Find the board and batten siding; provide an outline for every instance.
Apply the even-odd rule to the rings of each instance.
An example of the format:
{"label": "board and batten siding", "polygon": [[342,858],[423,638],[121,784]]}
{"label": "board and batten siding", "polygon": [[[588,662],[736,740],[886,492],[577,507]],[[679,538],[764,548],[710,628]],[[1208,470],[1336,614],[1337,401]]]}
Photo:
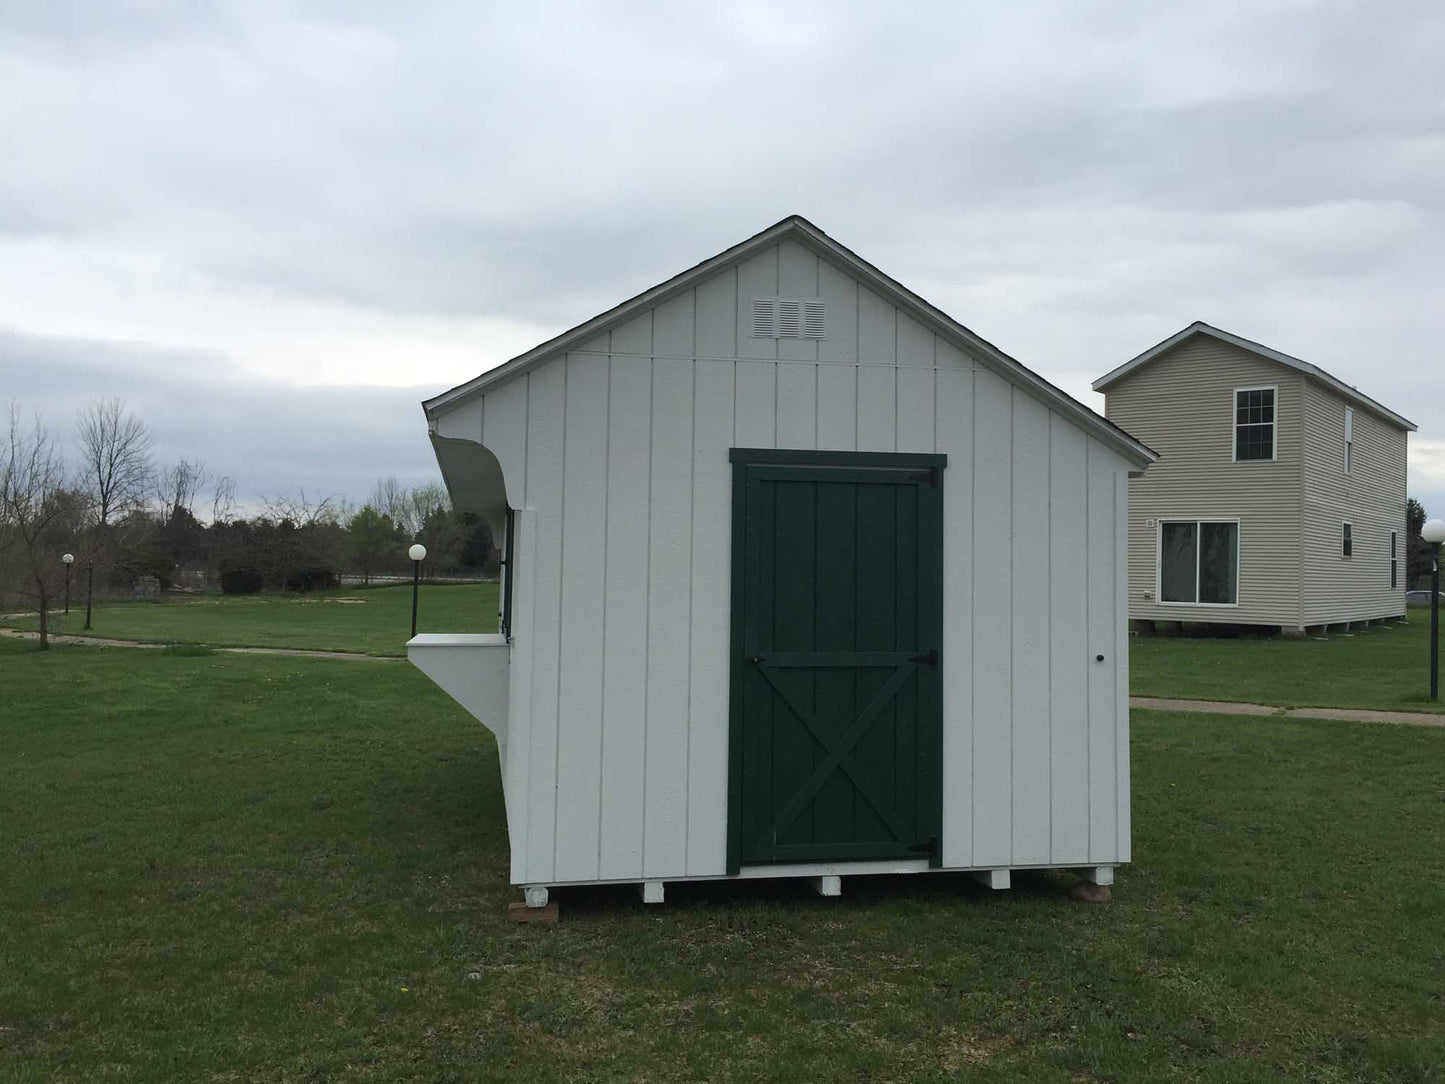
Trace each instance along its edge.
{"label": "board and batten siding", "polygon": [[[1219,340],[1201,335],[1180,344],[1107,389],[1106,414],[1109,419],[1160,454],[1159,460],[1129,482],[1128,614],[1133,619],[1300,625],[1303,606],[1302,553],[1303,494],[1301,441],[1305,378],[1299,373]],[[1157,598],[1158,520],[1239,519],[1238,605],[1226,607],[1160,603]],[[1234,389],[1257,386],[1276,386],[1276,460],[1234,462]]]}
{"label": "board and batten siding", "polygon": [[[1313,380],[1305,388],[1304,551],[1306,574],[1304,624],[1309,625],[1399,616],[1405,613],[1406,476],[1407,432]],[[1353,407],[1353,442],[1350,472],[1344,470],[1345,409]],[[1394,590],[1390,585],[1390,531],[1397,532],[1398,579]],[[1342,524],[1352,523],[1353,556],[1342,556]]]}
{"label": "board and batten siding", "polygon": [[[514,884],[724,876],[726,872],[732,447],[944,452],[944,867],[1099,865],[1129,861],[1127,661],[1123,545],[1128,503],[1127,460],[808,249],[789,241],[763,251],[577,349],[489,390],[466,424],[499,460],[517,519],[517,571],[510,692],[514,733],[502,770],[522,821],[511,820]],[[827,338],[817,342],[750,338],[749,298],[776,294],[827,299]]]}

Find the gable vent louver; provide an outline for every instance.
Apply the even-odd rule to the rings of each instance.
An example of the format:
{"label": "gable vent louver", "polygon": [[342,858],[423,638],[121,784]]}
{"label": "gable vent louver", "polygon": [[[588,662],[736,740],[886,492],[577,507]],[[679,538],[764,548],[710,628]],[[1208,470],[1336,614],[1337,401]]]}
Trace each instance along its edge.
{"label": "gable vent louver", "polygon": [[824,300],[780,298],[753,298],[752,303],[752,338],[767,338],[820,340],[825,338],[826,311]]}
{"label": "gable vent louver", "polygon": [[820,340],[824,338],[825,316],[825,309],[823,301],[803,301],[803,327],[802,334],[803,338]]}
{"label": "gable vent louver", "polygon": [[779,317],[777,334],[779,338],[801,338],[802,322],[802,301],[779,299],[778,308]]}
{"label": "gable vent louver", "polygon": [[752,304],[752,338],[773,338],[777,336],[777,326],[776,299],[754,298]]}

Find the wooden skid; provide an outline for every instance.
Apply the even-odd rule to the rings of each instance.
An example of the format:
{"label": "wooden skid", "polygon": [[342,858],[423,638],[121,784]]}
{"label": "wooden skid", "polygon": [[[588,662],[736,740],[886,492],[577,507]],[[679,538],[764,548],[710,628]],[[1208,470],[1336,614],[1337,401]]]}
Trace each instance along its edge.
{"label": "wooden skid", "polygon": [[554,900],[541,907],[529,907],[523,902],[511,902],[508,906],[508,916],[511,921],[523,923],[557,924],[559,920],[559,904]]}

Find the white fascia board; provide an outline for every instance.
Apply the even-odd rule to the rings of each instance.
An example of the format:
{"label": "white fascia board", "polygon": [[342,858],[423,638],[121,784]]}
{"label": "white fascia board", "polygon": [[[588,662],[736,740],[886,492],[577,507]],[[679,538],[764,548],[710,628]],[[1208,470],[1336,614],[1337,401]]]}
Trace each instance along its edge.
{"label": "white fascia board", "polygon": [[791,216],[715,256],[455,388],[422,403],[430,419],[493,386],[516,377],[692,287],[702,279],[748,257],[754,250],[792,238],[903,308],[919,322],[1012,383],[1023,387],[1139,467],[1157,461],[1156,453],[1105,418],[1062,391],[836,241],[801,216]]}
{"label": "white fascia board", "polygon": [[1093,390],[1101,392],[1187,339],[1198,334],[1206,335],[1302,373],[1319,381],[1346,398],[1399,427],[1411,432],[1418,431],[1416,424],[1390,410],[1343,381],[1315,365],[1202,322],[1197,321],[1095,380],[1091,386]]}

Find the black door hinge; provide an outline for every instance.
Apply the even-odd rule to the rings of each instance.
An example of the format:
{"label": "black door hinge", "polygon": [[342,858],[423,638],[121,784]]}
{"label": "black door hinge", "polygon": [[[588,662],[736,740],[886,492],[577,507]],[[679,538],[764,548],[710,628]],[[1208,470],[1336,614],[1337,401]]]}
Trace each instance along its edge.
{"label": "black door hinge", "polygon": [[926,654],[910,657],[908,661],[916,664],[927,665],[933,669],[937,669],[939,660],[938,655],[938,650],[935,647]]}

